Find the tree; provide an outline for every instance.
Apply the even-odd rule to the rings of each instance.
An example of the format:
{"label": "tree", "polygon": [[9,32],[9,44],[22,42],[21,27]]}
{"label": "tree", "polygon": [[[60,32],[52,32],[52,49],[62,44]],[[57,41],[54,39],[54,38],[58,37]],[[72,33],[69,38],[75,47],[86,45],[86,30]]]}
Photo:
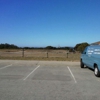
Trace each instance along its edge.
{"label": "tree", "polygon": [[75,45],[74,50],[78,50],[76,49],[82,44],[80,43],[81,44],[76,44],[76,47]]}
{"label": "tree", "polygon": [[56,49],[56,47],[51,46],[47,46],[46,49]]}
{"label": "tree", "polygon": [[90,45],[86,42],[85,43],[75,44],[77,45],[73,48],[77,51],[78,51],[82,52],[85,48],[86,47]]}
{"label": "tree", "polygon": [[18,47],[16,45],[12,44],[4,43],[6,44],[0,44],[0,49],[17,49]]}

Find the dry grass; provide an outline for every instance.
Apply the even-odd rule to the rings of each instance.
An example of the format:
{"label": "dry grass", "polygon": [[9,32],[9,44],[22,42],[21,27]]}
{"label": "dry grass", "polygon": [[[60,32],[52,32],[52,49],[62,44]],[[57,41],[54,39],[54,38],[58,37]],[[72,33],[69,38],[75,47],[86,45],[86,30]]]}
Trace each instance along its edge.
{"label": "dry grass", "polygon": [[[68,53],[68,59],[67,56],[67,51],[65,50],[47,50],[43,49],[45,50],[41,49],[36,49],[28,50],[24,50],[24,58],[23,55],[23,51],[20,49],[6,49],[2,50],[1,48],[0,53],[0,59],[9,59],[24,60],[49,60],[53,61],[51,60],[62,61],[79,61],[80,59],[80,53],[76,52],[77,53]],[[48,58],[47,55],[47,51],[48,53]]]}

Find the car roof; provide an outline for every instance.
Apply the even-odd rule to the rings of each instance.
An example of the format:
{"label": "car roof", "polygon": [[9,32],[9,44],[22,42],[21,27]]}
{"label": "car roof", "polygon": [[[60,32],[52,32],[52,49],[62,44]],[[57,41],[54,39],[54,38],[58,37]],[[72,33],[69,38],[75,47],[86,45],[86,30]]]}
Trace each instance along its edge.
{"label": "car roof", "polygon": [[100,45],[91,45],[87,47],[99,48],[98,47],[100,48]]}

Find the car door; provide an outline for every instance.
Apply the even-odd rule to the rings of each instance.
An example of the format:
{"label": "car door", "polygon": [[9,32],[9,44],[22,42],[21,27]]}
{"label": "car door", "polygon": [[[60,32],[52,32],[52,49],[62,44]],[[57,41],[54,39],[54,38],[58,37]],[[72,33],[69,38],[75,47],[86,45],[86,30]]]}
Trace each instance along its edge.
{"label": "car door", "polygon": [[82,53],[82,60],[85,65],[89,64],[88,63],[88,58],[87,51],[88,47],[86,47]]}
{"label": "car door", "polygon": [[93,67],[93,61],[92,57],[94,49],[93,47],[89,47],[87,51],[87,66],[91,68]]}

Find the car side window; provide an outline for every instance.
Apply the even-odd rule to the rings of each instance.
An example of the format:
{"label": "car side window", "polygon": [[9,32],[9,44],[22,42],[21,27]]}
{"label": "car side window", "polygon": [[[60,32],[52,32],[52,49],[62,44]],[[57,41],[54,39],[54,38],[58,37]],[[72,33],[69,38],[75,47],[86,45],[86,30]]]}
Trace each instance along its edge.
{"label": "car side window", "polygon": [[86,54],[87,48],[87,46],[82,53],[82,54]]}

